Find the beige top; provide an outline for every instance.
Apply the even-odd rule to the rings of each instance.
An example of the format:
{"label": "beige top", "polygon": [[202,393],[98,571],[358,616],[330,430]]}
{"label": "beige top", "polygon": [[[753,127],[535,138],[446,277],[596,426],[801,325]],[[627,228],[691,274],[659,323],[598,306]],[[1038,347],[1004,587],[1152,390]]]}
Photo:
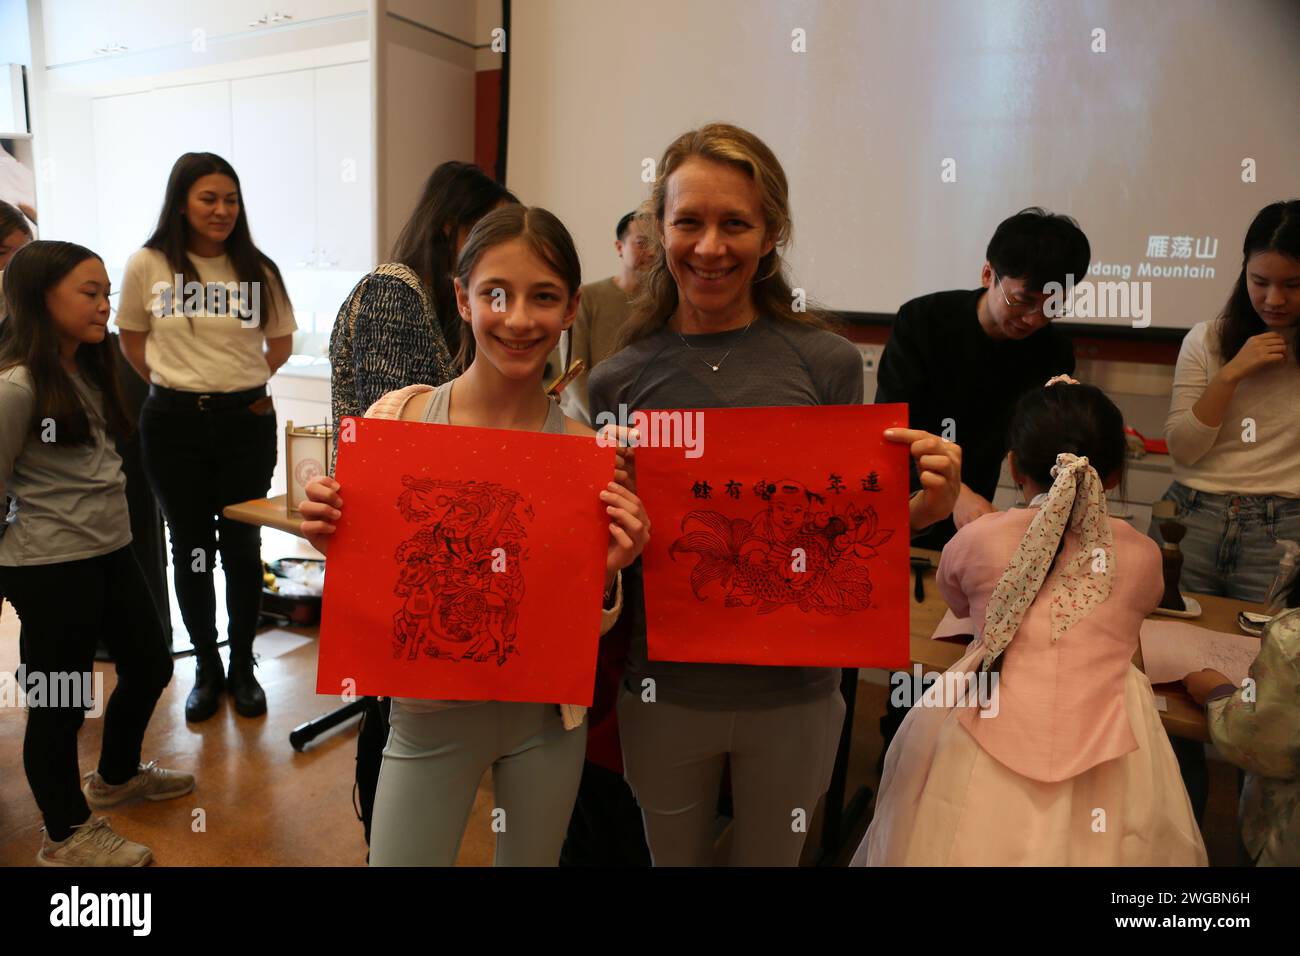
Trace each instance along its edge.
{"label": "beige top", "polygon": [[631,316],[631,300],[610,277],[582,287],[577,315],[573,326],[563,334],[560,349],[565,369],[578,357],[584,361],[586,368],[561,394],[561,406],[566,414],[591,424],[588,393],[588,379],[591,369],[613,354],[618,336],[624,323]]}
{"label": "beige top", "polygon": [[[291,335],[297,327],[288,299],[279,288],[271,292],[252,282],[241,285],[226,255],[210,258],[189,255],[198,271],[200,295],[192,295],[159,250],[141,248],[128,259],[115,321],[121,330],[148,332],[145,358],[150,369],[152,383],[171,389],[195,392],[236,392],[264,386],[271,374],[263,350],[265,340]],[[241,292],[240,300],[254,316],[243,320],[232,300],[234,289]],[[259,327],[261,311],[271,310],[265,328]],[[219,293],[212,291],[219,284],[224,290]]]}
{"label": "beige top", "polygon": [[1195,325],[1183,340],[1176,367],[1169,415],[1165,429],[1175,480],[1192,489],[1213,494],[1268,495],[1300,499],[1300,368],[1296,361],[1296,329],[1288,330],[1288,355],[1284,363],[1241,380],[1226,407],[1220,426],[1214,427],[1199,421],[1191,410],[1222,365],[1212,320]]}

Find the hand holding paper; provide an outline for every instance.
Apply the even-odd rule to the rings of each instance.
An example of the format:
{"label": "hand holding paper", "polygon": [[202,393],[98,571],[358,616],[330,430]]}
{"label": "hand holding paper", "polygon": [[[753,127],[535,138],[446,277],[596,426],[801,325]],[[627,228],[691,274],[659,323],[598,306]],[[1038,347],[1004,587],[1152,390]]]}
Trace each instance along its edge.
{"label": "hand holding paper", "polygon": [[924,431],[904,428],[889,428],[883,434],[887,441],[909,444],[909,452],[915,460],[922,491],[909,500],[909,523],[912,531],[920,531],[952,514],[961,490],[961,450],[959,446]]}

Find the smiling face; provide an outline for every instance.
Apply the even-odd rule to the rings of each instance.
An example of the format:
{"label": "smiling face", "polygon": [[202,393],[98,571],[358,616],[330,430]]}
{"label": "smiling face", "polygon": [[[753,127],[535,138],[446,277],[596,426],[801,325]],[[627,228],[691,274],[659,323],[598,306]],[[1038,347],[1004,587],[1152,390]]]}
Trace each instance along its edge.
{"label": "smiling face", "polygon": [[1300,261],[1278,252],[1270,251],[1252,255],[1246,265],[1246,287],[1253,307],[1270,331],[1279,331],[1295,326],[1300,318]]}
{"label": "smiling face", "polygon": [[474,362],[486,361],[505,377],[517,380],[541,376],[548,356],[558,342],[561,332],[571,326],[575,318],[579,297],[549,265],[522,239],[513,239],[486,250],[477,263],[466,288],[458,278],[455,283],[458,307],[463,319],[471,324],[476,347]]}
{"label": "smiling face", "polygon": [[187,195],[185,217],[193,236],[215,245],[222,245],[232,232],[240,212],[239,190],[233,179],[223,174],[215,173],[201,176],[191,187]]}
{"label": "smiling face", "polygon": [[771,505],[771,512],[775,523],[778,529],[787,533],[791,533],[802,528],[807,514],[807,501],[803,491],[797,492],[783,492],[773,498]]}
{"label": "smiling face", "polygon": [[72,349],[81,344],[97,344],[103,341],[107,333],[106,327],[109,317],[109,280],[102,261],[97,258],[88,258],[78,265],[46,294],[46,307],[63,343]]}
{"label": "smiling face", "polygon": [[676,283],[681,308],[688,316],[714,326],[739,325],[753,318],[752,287],[761,258],[771,251],[776,241],[768,238],[759,189],[752,177],[734,166],[694,156],[686,160],[668,177],[661,230],[667,266]]}

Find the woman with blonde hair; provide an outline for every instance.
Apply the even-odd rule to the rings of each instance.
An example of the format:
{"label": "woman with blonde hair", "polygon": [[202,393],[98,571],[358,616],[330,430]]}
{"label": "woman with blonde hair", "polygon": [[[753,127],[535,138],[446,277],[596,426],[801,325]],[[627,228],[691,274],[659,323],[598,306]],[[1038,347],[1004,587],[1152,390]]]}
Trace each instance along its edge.
{"label": "woman with blonde hair", "polygon": [[[800,311],[782,259],[792,230],[786,175],[772,151],[755,134],[728,124],[711,124],[678,136],[664,154],[651,198],[655,255],[623,333],[623,348],[595,369],[588,384],[593,422],[619,409],[751,407],[861,404],[864,396],[863,364],[855,345],[829,330],[826,318],[816,310]],[[845,713],[837,669],[663,662],[647,659],[643,586],[638,565],[625,571],[625,613],[631,616],[631,646],[618,708],[626,776],[643,812],[654,865],[707,865],[712,859],[714,817],[723,769],[729,758],[735,816],[730,862],[734,865],[795,865],[806,837],[790,824],[795,810],[810,815],[828,786]],[[885,437],[909,444],[923,484],[910,503],[911,526],[918,530],[950,514],[960,482],[960,450],[928,433],[892,428]]]}

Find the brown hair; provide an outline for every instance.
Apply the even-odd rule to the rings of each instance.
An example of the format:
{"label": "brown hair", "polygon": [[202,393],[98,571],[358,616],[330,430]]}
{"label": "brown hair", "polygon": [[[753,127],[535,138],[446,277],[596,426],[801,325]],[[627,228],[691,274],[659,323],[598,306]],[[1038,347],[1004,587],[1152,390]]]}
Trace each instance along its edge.
{"label": "brown hair", "polygon": [[0,199],[0,240],[4,239],[15,230],[20,231],[30,239],[33,238],[31,228],[24,214],[15,206]]}
{"label": "brown hair", "polygon": [[785,267],[784,252],[792,237],[788,182],[783,168],[768,146],[750,131],[726,123],[712,123],[680,135],[665,149],[651,196],[647,202],[654,259],[633,302],[633,312],[621,330],[618,348],[655,334],[668,322],[679,304],[677,285],[668,268],[662,237],[668,179],[688,158],[697,157],[737,168],[754,180],[761,198],[762,214],[768,237],[776,239],[772,250],[760,259],[752,293],[757,312],[781,320],[822,328],[830,326],[828,318],[819,308],[801,312],[793,308],[794,293]]}
{"label": "brown hair", "polygon": [[[1261,209],[1250,224],[1244,240],[1242,266],[1229,298],[1215,324],[1221,361],[1226,364],[1234,358],[1249,338],[1269,330],[1251,302],[1247,274],[1248,261],[1257,253],[1274,252],[1300,261],[1300,199],[1273,203]],[[1295,361],[1300,365],[1300,350],[1296,350]]]}
{"label": "brown hair", "polygon": [[[64,241],[36,240],[16,251],[4,272],[3,291],[11,309],[0,354],[0,372],[19,365],[26,368],[33,382],[35,401],[29,427],[31,435],[38,436],[46,419],[53,421],[58,442],[67,446],[93,443],[94,438],[91,421],[82,399],[60,360],[60,336],[47,304],[48,294],[85,260],[100,258],[88,248]],[[117,380],[113,340],[107,336],[98,344],[79,344],[75,353],[75,363],[89,385],[101,391],[106,432],[115,438],[128,438],[135,428],[125,410]]]}
{"label": "brown hair", "polygon": [[517,198],[478,167],[466,162],[448,161],[438,166],[427,180],[420,198],[394,244],[392,259],[411,268],[431,293],[435,315],[449,349],[454,353],[463,336],[452,281],[456,264],[456,241],[462,229],[471,229],[476,222],[502,203],[518,204]]}
{"label": "brown hair", "polygon": [[[496,246],[518,239],[522,240],[567,286],[570,300],[582,286],[580,261],[570,234],[563,224],[554,214],[543,208],[512,204],[495,209],[477,222],[469,234],[457,261],[455,275],[463,288],[468,288],[472,274],[485,253]],[[472,363],[475,353],[475,341],[472,334],[461,334],[456,360],[462,373]]]}

